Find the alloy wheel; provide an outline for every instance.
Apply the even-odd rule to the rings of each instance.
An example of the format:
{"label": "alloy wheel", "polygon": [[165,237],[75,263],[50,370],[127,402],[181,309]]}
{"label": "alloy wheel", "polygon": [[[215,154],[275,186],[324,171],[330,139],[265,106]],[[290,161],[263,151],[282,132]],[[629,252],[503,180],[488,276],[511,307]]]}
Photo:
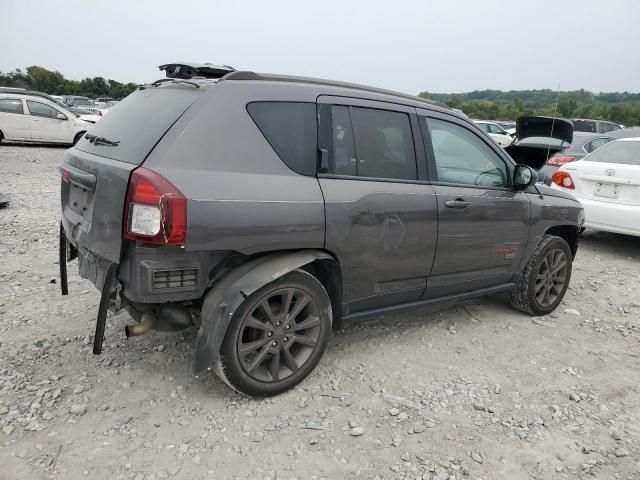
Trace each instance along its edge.
{"label": "alloy wheel", "polygon": [[540,266],[536,276],[535,289],[535,297],[540,306],[547,307],[553,304],[563,292],[566,282],[568,270],[568,262],[564,251],[557,249],[553,249],[548,252]]}
{"label": "alloy wheel", "polygon": [[256,302],[242,321],[236,347],[240,362],[245,373],[254,379],[263,382],[276,382],[292,375],[302,367],[311,356],[320,338],[320,311],[310,294],[298,288],[284,288],[270,293]]}

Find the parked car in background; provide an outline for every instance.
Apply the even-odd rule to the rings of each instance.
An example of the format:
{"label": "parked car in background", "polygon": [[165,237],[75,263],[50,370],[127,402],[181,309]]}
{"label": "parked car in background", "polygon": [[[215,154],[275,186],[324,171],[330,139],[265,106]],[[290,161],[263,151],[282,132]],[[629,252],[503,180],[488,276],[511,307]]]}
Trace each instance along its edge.
{"label": "parked car in background", "polygon": [[597,134],[574,131],[572,143],[566,148],[557,152],[550,156],[541,171],[545,176],[545,183],[550,186],[552,175],[564,164],[578,160],[613,140],[615,138],[607,134]]}
{"label": "parked car in background", "polygon": [[501,127],[511,135],[515,135],[516,129],[516,122],[514,121],[495,121],[494,123],[498,124]]}
{"label": "parked car in background", "polygon": [[630,127],[612,131],[606,135],[616,139],[623,138],[629,138],[640,137],[640,127]]}
{"label": "parked car in background", "polygon": [[487,133],[492,138],[502,147],[506,147],[512,143],[513,139],[512,135],[507,132],[506,130],[496,123],[488,121],[474,120],[474,121],[478,127]]}
{"label": "parked car in background", "polygon": [[575,118],[570,119],[574,125],[574,131],[584,132],[591,133],[607,133],[616,130],[623,128],[620,125],[613,122],[608,121],[587,119]]}
{"label": "parked car in background", "polygon": [[98,108],[95,103],[95,101],[87,97],[81,96],[68,96],[64,96],[64,104],[68,106],[78,108],[94,114],[98,114]]}
{"label": "parked car in background", "polygon": [[525,164],[535,169],[539,175],[539,182],[549,185],[551,179],[546,179],[542,170],[550,156],[564,150],[570,146],[573,140],[573,126],[572,122],[564,119],[540,116],[525,116],[517,119],[515,139],[512,144],[504,148],[517,163]]}
{"label": "parked car in background", "polygon": [[[25,94],[44,98],[54,103],[64,110],[72,113],[81,119],[91,123],[94,123],[101,118],[100,114],[91,113],[84,109],[69,106],[61,102],[62,96],[51,95],[41,92],[23,89],[19,89],[19,91]],[[0,87],[0,93],[11,93],[18,90],[6,87]]]}
{"label": "parked car in background", "polygon": [[4,140],[24,142],[75,144],[91,125],[59,105],[41,95],[32,95],[26,92],[0,93],[0,141]]}
{"label": "parked car in background", "polygon": [[553,176],[553,188],[570,193],[583,204],[585,212],[585,227],[605,231],[640,236],[640,138],[625,138],[610,142],[580,160],[563,165]]}
{"label": "parked car in background", "polygon": [[300,383],[315,367],[326,349],[332,329],[362,318],[500,292],[510,293],[512,306],[533,315],[547,315],[559,305],[568,287],[582,219],[582,206],[570,195],[544,187],[540,196],[531,167],[517,164],[472,122],[432,102],[404,94],[341,82],[241,71],[209,65],[162,65],[170,78],[139,87],[70,150],[61,166],[61,269],[66,268],[67,250],[78,256],[80,274],[102,291],[93,351],[100,354],[107,308],[126,308],[136,321],[126,330],[130,336],[154,329],[187,329],[199,317],[192,372],[197,376],[213,368],[228,385],[245,394],[259,396],[278,394]]}

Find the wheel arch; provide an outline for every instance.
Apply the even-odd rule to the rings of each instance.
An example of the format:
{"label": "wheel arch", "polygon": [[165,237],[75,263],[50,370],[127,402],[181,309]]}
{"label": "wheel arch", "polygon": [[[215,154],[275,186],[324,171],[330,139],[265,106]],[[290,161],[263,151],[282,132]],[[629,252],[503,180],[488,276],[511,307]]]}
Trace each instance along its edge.
{"label": "wheel arch", "polygon": [[84,130],[82,131],[78,131],[80,132],[76,133],[73,139],[73,145],[75,145],[82,137],[88,131]]}
{"label": "wheel arch", "polygon": [[564,239],[568,244],[570,248],[573,258],[575,258],[577,251],[580,232],[580,228],[574,225],[556,225],[548,228],[544,234],[557,236]]}
{"label": "wheel arch", "polygon": [[298,268],[302,268],[317,277],[325,287],[331,299],[333,308],[334,301],[340,303],[340,298],[335,296],[335,292],[340,290],[335,281],[336,269],[339,277],[339,268],[334,257],[322,250],[316,249],[272,253],[258,257],[236,267],[224,275],[209,291],[204,298],[201,317],[202,321],[197,336],[192,369],[192,373],[197,376],[210,368],[218,358],[221,345],[230,322],[236,310],[248,296],[267,284]]}

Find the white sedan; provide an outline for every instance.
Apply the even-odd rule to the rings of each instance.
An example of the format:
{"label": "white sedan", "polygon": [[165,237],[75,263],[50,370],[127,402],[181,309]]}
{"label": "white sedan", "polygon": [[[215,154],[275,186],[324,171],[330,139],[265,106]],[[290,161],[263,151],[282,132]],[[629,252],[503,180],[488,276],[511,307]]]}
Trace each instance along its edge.
{"label": "white sedan", "polygon": [[583,204],[585,212],[585,227],[610,232],[640,236],[640,138],[625,138],[608,143],[580,160],[563,165],[552,177],[552,187],[571,193]]}
{"label": "white sedan", "polygon": [[513,141],[513,136],[499,125],[493,122],[475,120],[476,125],[483,130],[499,144],[500,146],[505,147],[509,146]]}
{"label": "white sedan", "polygon": [[0,143],[4,140],[22,142],[75,144],[84,133],[90,128],[92,124],[80,118],[54,102],[40,95],[32,95],[27,92],[18,91],[14,93],[0,93]]}

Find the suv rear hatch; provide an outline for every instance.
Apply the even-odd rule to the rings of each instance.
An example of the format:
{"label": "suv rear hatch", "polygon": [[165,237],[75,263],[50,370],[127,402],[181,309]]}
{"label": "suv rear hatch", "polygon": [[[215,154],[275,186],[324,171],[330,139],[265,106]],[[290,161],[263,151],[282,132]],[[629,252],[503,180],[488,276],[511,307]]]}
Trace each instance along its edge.
{"label": "suv rear hatch", "polygon": [[536,170],[540,170],[550,156],[569,147],[573,139],[573,125],[570,121],[558,118],[535,116],[519,117],[516,126],[516,140],[505,149],[517,163],[528,165]]}
{"label": "suv rear hatch", "polygon": [[62,223],[67,236],[80,253],[80,271],[82,276],[91,280],[100,288],[101,278],[104,274],[102,266],[104,262],[119,263],[122,245],[124,208],[128,185],[132,171],[142,164],[146,158],[163,136],[191,105],[204,89],[197,86],[165,82],[157,85],[153,84],[137,90],[121,102],[110,114],[99,121],[67,154],[65,162],[58,166],[62,179],[61,191]]}

